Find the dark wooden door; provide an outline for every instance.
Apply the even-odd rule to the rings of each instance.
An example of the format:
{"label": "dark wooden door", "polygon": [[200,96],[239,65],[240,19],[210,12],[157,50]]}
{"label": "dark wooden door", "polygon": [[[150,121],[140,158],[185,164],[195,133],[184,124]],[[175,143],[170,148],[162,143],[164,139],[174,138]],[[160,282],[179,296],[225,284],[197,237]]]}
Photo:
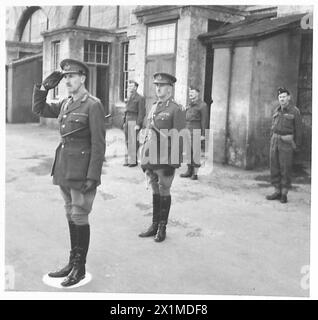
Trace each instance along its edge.
{"label": "dark wooden door", "polygon": [[100,65],[89,65],[89,76],[86,82],[86,86],[88,89],[90,93],[94,95],[100,99],[104,107],[105,114],[109,114],[109,70],[108,66]]}
{"label": "dark wooden door", "polygon": [[96,95],[101,101],[104,107],[105,114],[109,114],[109,83],[108,79],[109,75],[107,66],[97,66],[96,79],[97,79],[96,84]]}

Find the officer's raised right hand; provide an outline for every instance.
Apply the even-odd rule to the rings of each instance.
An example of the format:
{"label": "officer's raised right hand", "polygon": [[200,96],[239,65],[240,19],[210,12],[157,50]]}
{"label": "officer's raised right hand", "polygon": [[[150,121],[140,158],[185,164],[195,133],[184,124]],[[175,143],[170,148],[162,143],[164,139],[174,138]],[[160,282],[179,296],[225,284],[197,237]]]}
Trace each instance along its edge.
{"label": "officer's raised right hand", "polygon": [[42,86],[47,90],[49,90],[56,87],[59,83],[63,77],[64,76],[62,72],[58,71],[54,71],[47,77],[46,77],[42,83]]}

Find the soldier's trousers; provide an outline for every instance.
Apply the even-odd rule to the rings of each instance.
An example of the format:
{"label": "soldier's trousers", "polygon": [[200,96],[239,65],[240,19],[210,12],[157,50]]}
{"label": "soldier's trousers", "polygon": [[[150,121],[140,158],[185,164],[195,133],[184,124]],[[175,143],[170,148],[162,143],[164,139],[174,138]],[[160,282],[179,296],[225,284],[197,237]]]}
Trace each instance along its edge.
{"label": "soldier's trousers", "polygon": [[270,150],[270,165],[271,183],[278,189],[284,188],[289,189],[291,185],[291,181],[293,158],[293,148],[290,142],[282,141],[280,135],[274,134],[271,139]]}
{"label": "soldier's trousers", "polygon": [[68,220],[73,222],[78,225],[83,225],[88,224],[88,214],[91,212],[93,203],[96,193],[96,187],[95,189],[84,194],[78,190],[64,186],[60,186],[60,191],[65,203],[64,208],[65,206],[66,216]]}
{"label": "soldier's trousers", "polygon": [[153,170],[147,169],[146,173],[148,177],[149,181],[149,185],[150,184],[152,188],[153,194],[159,194],[162,196],[169,196],[172,183],[174,178],[175,173],[175,169],[171,175],[167,175],[165,169],[159,169]]}
{"label": "soldier's trousers", "polygon": [[[125,161],[126,163],[133,164],[137,163],[137,154],[139,146],[139,142],[137,138],[140,130],[135,130],[134,128],[136,124],[137,123],[133,120],[129,120],[125,122],[124,126],[125,142],[126,146]],[[129,126],[129,121],[131,122]]]}

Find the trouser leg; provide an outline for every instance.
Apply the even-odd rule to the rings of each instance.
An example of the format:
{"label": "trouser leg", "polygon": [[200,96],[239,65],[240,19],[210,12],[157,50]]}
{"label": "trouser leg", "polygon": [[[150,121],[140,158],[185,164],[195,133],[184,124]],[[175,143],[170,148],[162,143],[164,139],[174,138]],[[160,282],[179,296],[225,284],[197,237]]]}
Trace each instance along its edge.
{"label": "trouser leg", "polygon": [[289,143],[283,142],[281,142],[279,146],[279,159],[281,171],[281,177],[282,175],[281,182],[281,186],[284,191],[285,192],[289,190],[291,186],[292,167],[293,159],[293,151],[292,147]]}
{"label": "trouser leg", "polygon": [[271,182],[275,189],[275,191],[279,191],[280,193],[281,187],[281,172],[279,156],[279,150],[278,148],[279,138],[273,135],[271,139],[270,150],[270,168]]}
{"label": "trouser leg", "polygon": [[279,158],[281,170],[282,179],[281,180],[282,193],[281,198],[281,203],[286,203],[287,201],[287,195],[289,190],[291,186],[292,166],[293,162],[293,149],[291,144],[287,142],[281,141],[279,145]]}
{"label": "trouser leg", "polygon": [[126,148],[127,156],[127,161],[129,165],[129,166],[133,166],[137,165],[137,153],[139,145],[138,144],[137,136],[138,132],[135,130],[136,122],[134,119],[128,119],[126,120],[125,129]]}
{"label": "trouser leg", "polygon": [[124,131],[125,141],[125,148],[124,161],[124,165],[127,166],[128,164],[128,127],[127,122],[126,122],[123,127]]}

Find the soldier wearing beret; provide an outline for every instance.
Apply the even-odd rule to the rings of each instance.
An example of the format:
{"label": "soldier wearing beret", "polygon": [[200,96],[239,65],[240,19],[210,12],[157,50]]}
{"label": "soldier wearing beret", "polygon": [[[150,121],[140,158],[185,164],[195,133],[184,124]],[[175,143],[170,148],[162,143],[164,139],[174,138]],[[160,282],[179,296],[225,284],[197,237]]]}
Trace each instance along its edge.
{"label": "soldier wearing beret", "polygon": [[[187,165],[188,167],[186,172],[180,175],[182,178],[189,177],[193,180],[198,180],[198,170],[200,166],[200,160],[201,140],[204,140],[205,136],[205,130],[208,124],[208,111],[206,103],[200,99],[199,95],[200,91],[197,86],[191,85],[189,89],[189,98],[190,102],[186,110],[186,127],[189,131],[190,135],[190,139],[189,140],[191,152],[191,162]],[[194,137],[198,133],[201,138],[199,141]],[[194,143],[199,143],[200,145],[194,148]]]}
{"label": "soldier wearing beret", "polygon": [[[51,174],[53,178],[53,184],[58,185],[65,204],[65,210],[69,228],[71,247],[69,262],[65,267],[57,271],[49,273],[49,277],[66,277],[61,284],[66,287],[74,285],[85,277],[85,266],[90,237],[90,229],[88,216],[92,208],[98,184],[99,186],[105,150],[105,140],[104,109],[99,99],[91,95],[85,88],[85,80],[88,75],[88,67],[80,61],[65,58],[60,64],[62,72],[56,71],[46,78],[41,85],[35,85],[33,93],[33,101],[32,108],[33,112],[43,117],[58,119],[61,141],[56,150],[54,162]],[[46,98],[49,90],[57,85],[63,77],[70,96],[57,103],[47,103]]]}
{"label": "soldier wearing beret", "polygon": [[290,92],[285,88],[278,88],[278,96],[279,106],[274,111],[272,118],[272,126],[271,131],[272,133],[270,145],[270,166],[271,182],[275,189],[274,193],[267,196],[267,200],[280,200],[281,203],[286,203],[288,191],[291,185],[291,179],[293,159],[293,153],[299,149],[301,143],[302,129],[301,130],[302,122],[299,109],[290,103]]}
{"label": "soldier wearing beret", "polygon": [[179,167],[182,160],[182,145],[180,144],[179,133],[185,126],[185,113],[181,106],[176,103],[172,97],[173,85],[176,81],[175,77],[166,73],[154,73],[154,79],[155,89],[158,100],[153,104],[148,113],[147,120],[146,137],[141,149],[141,168],[145,171],[152,189],[153,197],[153,212],[152,223],[150,227],[139,235],[141,237],[147,237],[154,236],[155,242],[161,242],[165,240],[166,234],[166,227],[169,215],[171,203],[171,197],[170,190],[175,174],[175,169]]}
{"label": "soldier wearing beret", "polygon": [[[145,98],[137,92],[138,87],[138,83],[134,80],[129,80],[128,85],[128,100],[126,104],[125,112],[123,129],[124,129],[125,136],[126,150],[124,166],[132,167],[137,166],[137,151],[139,147],[137,137],[139,132],[142,127],[146,111],[145,106]],[[136,145],[129,146],[129,142]]]}

